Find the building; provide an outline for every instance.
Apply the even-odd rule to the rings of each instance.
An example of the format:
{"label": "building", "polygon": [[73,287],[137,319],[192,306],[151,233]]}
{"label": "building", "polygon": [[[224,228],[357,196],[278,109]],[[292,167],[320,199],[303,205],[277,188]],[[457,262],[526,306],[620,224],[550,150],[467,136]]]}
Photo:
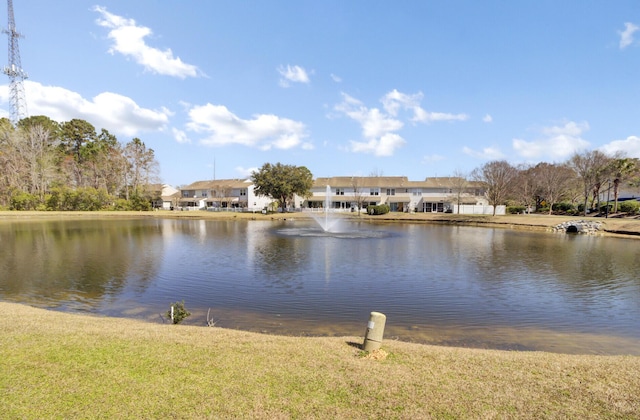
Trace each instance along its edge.
{"label": "building", "polygon": [[177,207],[183,210],[210,210],[214,211],[218,210],[233,211],[259,211],[270,206],[273,201],[270,197],[265,197],[254,195],[254,187],[250,179],[224,179],[220,180],[198,181],[181,188]]}
{"label": "building", "polygon": [[[334,211],[351,211],[364,210],[370,205],[387,204],[392,212],[444,212],[466,214],[493,214],[493,207],[489,205],[481,183],[454,177],[442,177],[428,178],[423,181],[409,181],[407,177],[396,176],[392,177],[332,177],[315,179],[311,191],[311,197],[294,197],[293,208],[305,211],[323,211],[328,206]],[[180,195],[177,207],[183,210],[194,210],[259,211],[268,208],[275,210],[276,204],[272,198],[255,195],[251,179],[229,179],[224,180],[198,181],[180,189]],[[495,214],[505,214],[505,206],[498,206]]]}
{"label": "building", "polygon": [[[370,205],[387,204],[392,212],[448,212],[466,214],[490,214],[494,211],[486,199],[484,189],[481,183],[454,177],[442,177],[428,178],[423,181],[409,181],[407,177],[396,176],[394,177],[339,177],[317,178],[312,188],[312,196],[303,203],[304,208],[313,209],[324,208],[329,202],[332,209],[350,211],[365,208]],[[504,206],[499,206],[495,214],[504,214]]]}

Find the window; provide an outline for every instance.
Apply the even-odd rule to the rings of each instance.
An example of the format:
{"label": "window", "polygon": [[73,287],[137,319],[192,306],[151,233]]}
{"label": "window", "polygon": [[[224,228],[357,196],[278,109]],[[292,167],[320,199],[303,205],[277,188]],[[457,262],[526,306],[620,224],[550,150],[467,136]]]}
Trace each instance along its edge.
{"label": "window", "polygon": [[242,196],[246,196],[247,194],[247,189],[240,189],[239,195]]}
{"label": "window", "polygon": [[370,188],[370,195],[373,196],[378,196],[379,194],[379,188]]}
{"label": "window", "polygon": [[345,189],[343,188],[336,188],[336,195],[344,195],[345,191]]}
{"label": "window", "polygon": [[422,189],[413,189],[412,194],[414,196],[422,196]]}
{"label": "window", "polygon": [[387,189],[386,192],[387,195],[391,195],[391,196],[395,195],[395,189]]}
{"label": "window", "polygon": [[183,192],[182,190],[182,197],[187,198],[191,197],[195,194],[193,192],[188,190],[184,190]]}

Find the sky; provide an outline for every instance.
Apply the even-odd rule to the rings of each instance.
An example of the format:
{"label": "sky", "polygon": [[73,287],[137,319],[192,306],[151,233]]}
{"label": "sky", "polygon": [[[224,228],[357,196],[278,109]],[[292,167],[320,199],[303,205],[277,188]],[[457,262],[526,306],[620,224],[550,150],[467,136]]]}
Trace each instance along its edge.
{"label": "sky", "polygon": [[[156,153],[162,182],[179,187],[199,180],[244,178],[267,162],[307,167],[315,177],[385,175],[420,180],[437,176],[467,175],[491,160],[506,160],[513,165],[562,162],[578,151],[597,150],[640,158],[640,2],[636,0],[507,0],[397,1],[334,0],[160,1],[13,0],[16,28],[24,37],[19,40],[22,68],[29,76],[24,85],[28,116],[45,115],[61,123],[78,117],[112,133],[124,144],[137,137]],[[8,77],[3,75],[0,87],[0,117],[9,117]],[[0,26],[7,28],[6,5],[2,6]],[[6,45],[0,54],[8,65]]]}

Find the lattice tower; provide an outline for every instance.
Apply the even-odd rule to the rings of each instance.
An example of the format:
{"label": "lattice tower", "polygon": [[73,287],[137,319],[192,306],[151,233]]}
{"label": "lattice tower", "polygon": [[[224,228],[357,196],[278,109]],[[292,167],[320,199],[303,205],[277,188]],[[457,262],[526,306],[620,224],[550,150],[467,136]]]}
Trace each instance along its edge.
{"label": "lattice tower", "polygon": [[28,78],[27,73],[22,69],[19,48],[18,39],[23,36],[16,30],[12,0],[8,0],[8,28],[2,32],[8,34],[8,50],[9,64],[3,68],[3,73],[9,76],[10,82],[9,86],[10,112],[10,120],[15,125],[23,118],[27,117],[27,109],[23,81]]}

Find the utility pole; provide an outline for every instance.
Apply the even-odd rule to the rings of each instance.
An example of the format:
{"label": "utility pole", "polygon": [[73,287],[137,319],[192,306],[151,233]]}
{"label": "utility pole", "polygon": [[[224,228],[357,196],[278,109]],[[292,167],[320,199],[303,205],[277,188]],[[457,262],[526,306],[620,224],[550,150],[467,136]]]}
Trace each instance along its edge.
{"label": "utility pole", "polygon": [[3,68],[3,72],[9,77],[10,81],[9,89],[10,103],[10,120],[14,126],[23,118],[27,117],[27,109],[23,81],[29,77],[22,69],[19,48],[18,39],[23,36],[16,30],[12,0],[8,0],[8,28],[2,32],[8,34],[8,55],[9,61],[8,65]]}

